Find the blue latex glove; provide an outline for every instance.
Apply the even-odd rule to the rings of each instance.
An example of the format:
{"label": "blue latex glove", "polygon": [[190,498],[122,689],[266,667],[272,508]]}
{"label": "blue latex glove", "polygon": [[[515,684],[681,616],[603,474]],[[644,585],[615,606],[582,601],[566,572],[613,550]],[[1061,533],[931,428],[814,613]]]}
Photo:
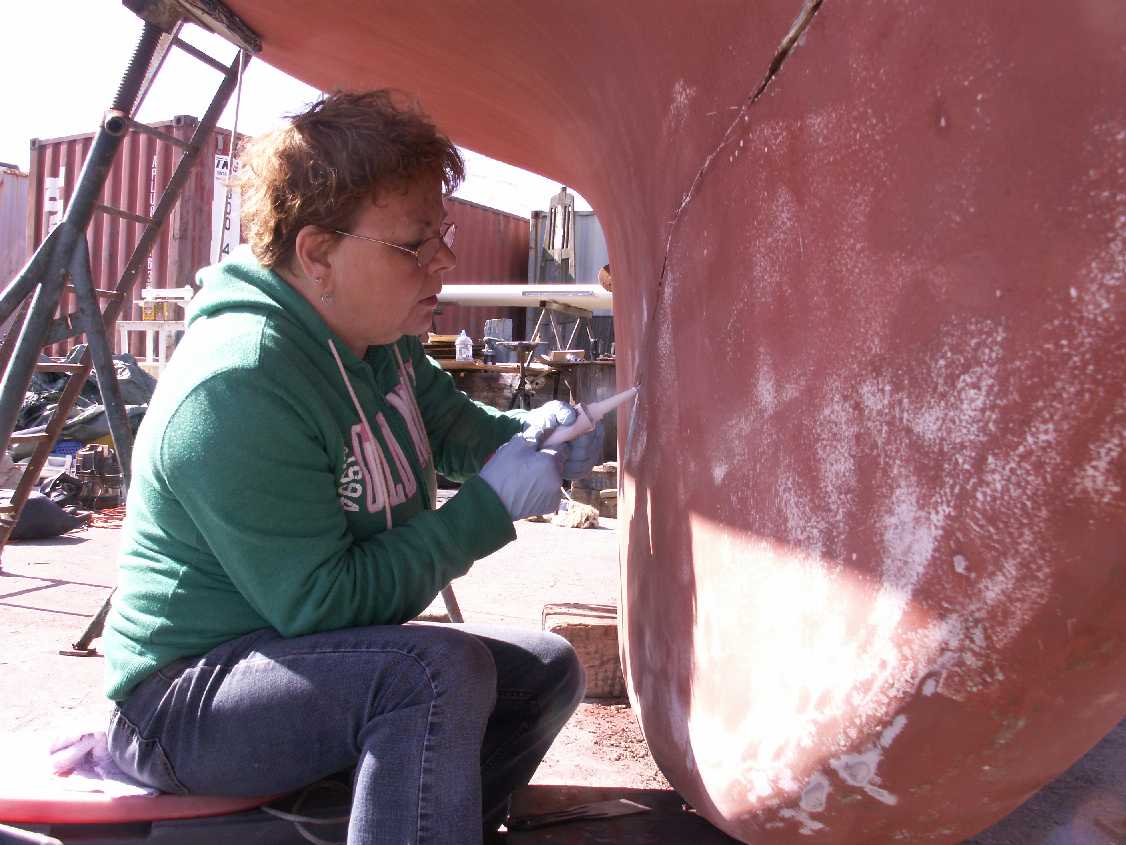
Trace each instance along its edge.
{"label": "blue latex glove", "polygon": [[551,400],[542,406],[528,411],[524,418],[522,433],[524,437],[534,441],[537,446],[557,427],[569,425],[574,422],[577,417],[577,412],[574,407],[567,403],[556,400]]}
{"label": "blue latex glove", "polygon": [[567,479],[573,479],[582,478],[590,475],[594,466],[602,462],[605,433],[605,427],[600,420],[596,425],[595,429],[559,447],[560,454],[563,458],[562,476]]}
{"label": "blue latex glove", "polygon": [[561,497],[561,480],[559,455],[553,450],[539,450],[536,443],[528,439],[525,434],[518,433],[500,447],[478,474],[494,490],[514,521],[535,515],[554,513],[558,509]]}
{"label": "blue latex glove", "polygon": [[[582,478],[590,474],[594,465],[601,462],[605,433],[604,427],[600,421],[593,430],[559,447],[559,454],[563,457],[562,477],[568,479]],[[556,428],[572,424],[578,418],[578,412],[570,404],[556,400],[552,400],[533,410],[524,417],[523,437],[533,440],[538,446]]]}

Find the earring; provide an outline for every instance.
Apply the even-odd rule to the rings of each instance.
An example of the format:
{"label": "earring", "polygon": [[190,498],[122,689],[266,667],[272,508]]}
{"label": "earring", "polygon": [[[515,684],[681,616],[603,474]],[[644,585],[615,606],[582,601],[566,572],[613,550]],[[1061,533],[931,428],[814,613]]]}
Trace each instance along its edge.
{"label": "earring", "polygon": [[333,296],[330,294],[324,293],[326,294],[321,294],[319,298],[321,302],[326,304],[333,301]]}

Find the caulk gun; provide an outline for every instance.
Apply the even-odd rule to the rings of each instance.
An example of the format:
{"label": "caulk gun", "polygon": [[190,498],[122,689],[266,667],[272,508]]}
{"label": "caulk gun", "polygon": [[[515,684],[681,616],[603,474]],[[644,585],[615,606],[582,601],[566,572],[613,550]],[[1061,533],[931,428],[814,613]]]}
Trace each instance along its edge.
{"label": "caulk gun", "polygon": [[542,444],[541,448],[553,448],[594,430],[598,422],[608,413],[637,395],[639,388],[635,386],[605,399],[575,406],[578,416],[572,424],[554,429]]}

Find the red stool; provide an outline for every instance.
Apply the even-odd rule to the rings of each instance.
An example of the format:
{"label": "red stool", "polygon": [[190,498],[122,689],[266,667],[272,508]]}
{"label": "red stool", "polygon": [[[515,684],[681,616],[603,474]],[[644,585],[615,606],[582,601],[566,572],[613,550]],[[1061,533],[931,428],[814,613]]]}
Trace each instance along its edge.
{"label": "red stool", "polygon": [[259,807],[279,796],[258,797],[184,796],[165,794],[115,797],[96,793],[75,793],[66,797],[0,794],[0,822],[11,824],[51,825],[56,824],[106,824],[205,817],[229,814]]}
{"label": "red stool", "polygon": [[138,796],[119,796],[73,791],[39,795],[15,791],[9,786],[0,791],[0,845],[20,843],[52,843],[76,841],[104,843],[173,842],[245,843],[304,842],[293,824],[257,809],[281,796],[239,797],[158,794]]}

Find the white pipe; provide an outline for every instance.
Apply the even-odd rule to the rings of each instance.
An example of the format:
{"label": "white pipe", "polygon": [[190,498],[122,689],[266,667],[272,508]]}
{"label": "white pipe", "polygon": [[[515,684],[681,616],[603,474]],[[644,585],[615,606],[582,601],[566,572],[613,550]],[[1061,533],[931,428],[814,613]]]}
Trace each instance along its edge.
{"label": "white pipe", "polygon": [[468,306],[493,306],[538,307],[542,300],[594,311],[612,309],[612,294],[599,284],[564,284],[532,285],[510,284],[446,284],[437,296],[440,303]]}

